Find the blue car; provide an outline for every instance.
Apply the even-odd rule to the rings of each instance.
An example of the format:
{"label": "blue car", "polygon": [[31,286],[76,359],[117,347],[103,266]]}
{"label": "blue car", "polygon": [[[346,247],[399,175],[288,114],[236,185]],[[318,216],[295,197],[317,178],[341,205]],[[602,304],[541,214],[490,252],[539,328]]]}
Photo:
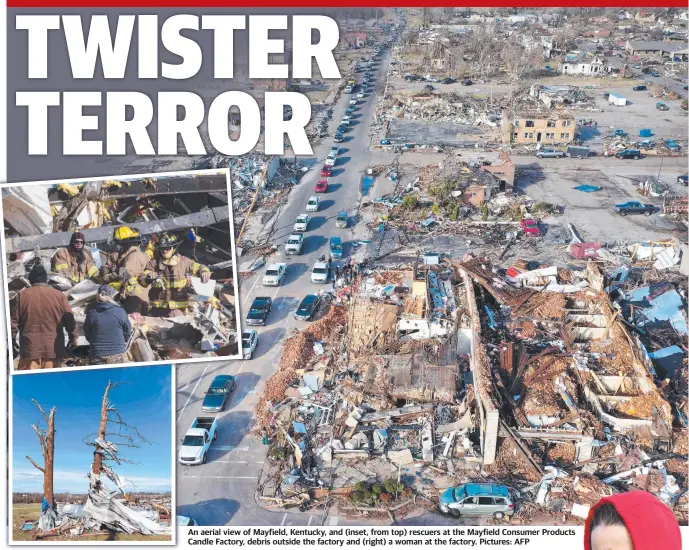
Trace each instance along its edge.
{"label": "blue car", "polygon": [[332,258],[343,258],[344,252],[342,241],[339,237],[330,237],[330,254]]}

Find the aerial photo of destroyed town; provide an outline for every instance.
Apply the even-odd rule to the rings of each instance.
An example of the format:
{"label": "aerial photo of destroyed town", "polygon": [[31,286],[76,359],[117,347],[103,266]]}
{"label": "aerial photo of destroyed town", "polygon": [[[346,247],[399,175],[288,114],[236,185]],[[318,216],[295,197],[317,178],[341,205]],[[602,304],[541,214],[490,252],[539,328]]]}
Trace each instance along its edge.
{"label": "aerial photo of destroyed town", "polygon": [[173,542],[172,515],[172,368],[168,365],[136,368],[109,368],[44,373],[38,376],[15,376],[12,381],[11,496],[12,523],[10,541],[22,542],[167,541]]}
{"label": "aerial photo of destroyed town", "polygon": [[227,169],[145,177],[109,178],[76,183],[26,184],[2,188],[2,203],[11,342],[15,371],[116,364],[165,362],[238,356],[237,313],[227,174]]}
{"label": "aerial photo of destroyed town", "polygon": [[251,93],[287,88],[307,94],[314,109],[309,131],[314,157],[250,155],[211,160],[220,167],[229,164],[236,238],[243,360],[177,370],[177,508],[182,525],[354,526],[359,525],[582,525],[592,504],[604,496],[636,490],[651,492],[687,524],[687,134],[687,9],[564,9],[540,10],[447,8],[339,10],[340,42],[335,52],[343,77],[337,81],[254,81]]}

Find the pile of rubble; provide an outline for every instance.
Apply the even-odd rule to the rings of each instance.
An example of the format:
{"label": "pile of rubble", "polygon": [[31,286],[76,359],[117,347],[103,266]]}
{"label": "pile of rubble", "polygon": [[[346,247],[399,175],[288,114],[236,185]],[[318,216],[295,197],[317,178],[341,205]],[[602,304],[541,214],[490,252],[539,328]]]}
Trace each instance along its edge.
{"label": "pile of rubble", "polygon": [[[655,341],[674,345],[668,327],[651,328],[647,320],[667,319],[680,339],[686,326],[686,283],[653,283],[653,273],[632,260],[627,277],[620,278],[620,265],[599,262],[562,268],[519,261],[499,268],[486,258],[467,257],[459,262],[428,253],[409,266],[390,270],[368,268],[340,290],[348,295],[346,313],[341,313],[334,334],[347,331],[343,347],[323,354],[315,350],[318,339],[327,337],[324,323],[288,342],[285,365],[293,385],[274,397],[286,396],[278,405],[262,406],[261,424],[272,432],[271,473],[261,487],[261,498],[271,506],[307,508],[340,499],[339,508],[356,517],[365,513],[413,514],[391,498],[371,497],[369,488],[384,484],[396,473],[409,497],[436,504],[443,489],[467,482],[496,482],[508,485],[518,493],[516,524],[534,516],[554,514],[572,524],[584,521],[590,505],[606,494],[636,489],[651,491],[678,511],[686,493],[686,475],[679,474],[687,449],[686,351],[668,364],[669,352],[656,353]],[[629,284],[640,277],[651,289],[639,291]]]}

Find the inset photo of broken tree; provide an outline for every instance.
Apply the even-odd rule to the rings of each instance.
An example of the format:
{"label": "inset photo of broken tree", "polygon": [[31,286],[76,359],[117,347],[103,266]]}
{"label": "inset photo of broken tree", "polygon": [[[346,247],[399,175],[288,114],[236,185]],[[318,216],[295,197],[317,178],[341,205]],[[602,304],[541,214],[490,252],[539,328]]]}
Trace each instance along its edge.
{"label": "inset photo of broken tree", "polygon": [[45,373],[41,376],[15,376],[10,381],[10,484],[11,544],[62,541],[92,543],[96,541],[174,543],[172,507],[174,495],[174,475],[172,465],[173,417],[172,402],[173,368],[169,365],[134,368],[107,368]]}
{"label": "inset photo of broken tree", "polygon": [[148,364],[234,358],[239,356],[234,245],[227,169],[4,185],[2,189],[3,236],[2,245],[6,260],[7,320],[15,372],[83,366]]}

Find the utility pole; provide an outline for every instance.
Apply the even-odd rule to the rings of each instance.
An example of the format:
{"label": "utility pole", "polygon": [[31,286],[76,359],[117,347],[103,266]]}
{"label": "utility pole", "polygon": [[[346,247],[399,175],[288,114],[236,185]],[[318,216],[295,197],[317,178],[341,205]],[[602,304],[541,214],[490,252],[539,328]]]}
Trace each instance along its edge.
{"label": "utility pole", "polygon": [[245,218],[238,236],[236,240],[237,246],[240,243],[248,222],[251,214],[256,203],[260,195],[261,190],[266,181],[269,164],[267,160],[266,163],[262,171],[260,181],[258,182],[254,196],[247,212]]}

